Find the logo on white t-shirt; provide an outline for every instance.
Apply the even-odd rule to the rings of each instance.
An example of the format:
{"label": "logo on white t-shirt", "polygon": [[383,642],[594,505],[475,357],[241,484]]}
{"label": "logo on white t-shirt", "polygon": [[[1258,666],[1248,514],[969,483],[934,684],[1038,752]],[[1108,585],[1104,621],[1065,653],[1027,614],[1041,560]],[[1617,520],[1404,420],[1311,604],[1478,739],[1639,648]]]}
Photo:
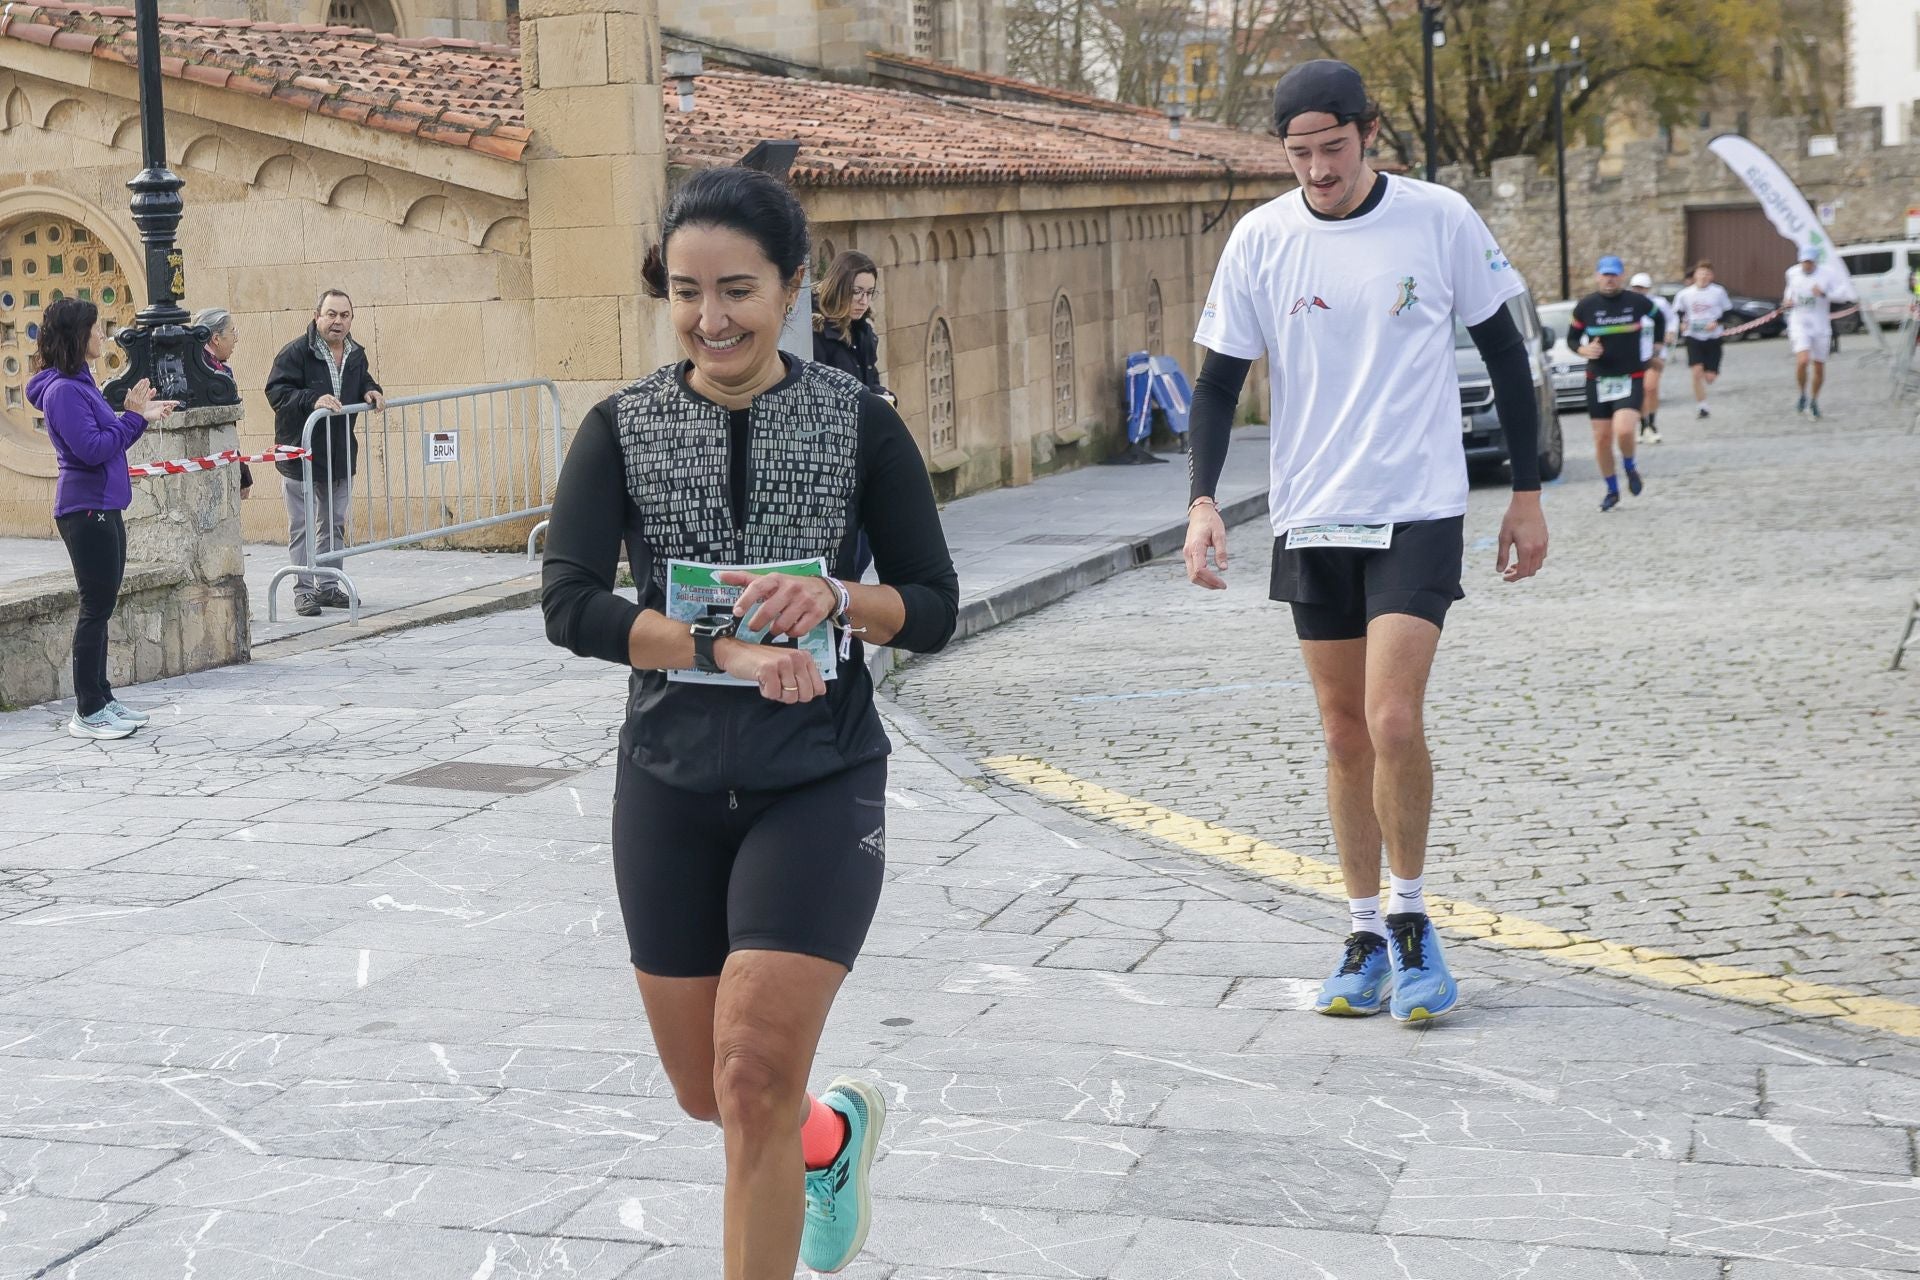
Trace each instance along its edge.
{"label": "logo on white t-shirt", "polygon": [[1510,261],[1504,253],[1498,249],[1485,249],[1485,257],[1489,271],[1498,272],[1512,269]]}
{"label": "logo on white t-shirt", "polygon": [[1406,276],[1399,283],[1399,297],[1391,309],[1389,314],[1397,316],[1407,309],[1417,304],[1419,300],[1416,293],[1416,279],[1412,276]]}
{"label": "logo on white t-shirt", "polygon": [[1299,314],[1304,311],[1310,315],[1314,309],[1332,311],[1331,307],[1317,294],[1310,297],[1300,296],[1295,302],[1289,312],[1289,316]]}

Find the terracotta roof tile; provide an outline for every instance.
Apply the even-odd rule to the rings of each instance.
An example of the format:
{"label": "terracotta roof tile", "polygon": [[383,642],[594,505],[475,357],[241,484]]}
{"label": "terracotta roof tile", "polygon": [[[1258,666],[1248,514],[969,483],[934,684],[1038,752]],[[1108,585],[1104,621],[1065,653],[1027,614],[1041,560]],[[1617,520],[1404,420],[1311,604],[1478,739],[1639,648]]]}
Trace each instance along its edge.
{"label": "terracotta roof tile", "polygon": [[[899,67],[980,84],[990,96],[937,96],[828,82],[715,70],[698,78],[694,112],[680,113],[672,84],[662,85],[671,163],[691,168],[733,163],[762,138],[795,138],[803,144],[791,176],[798,185],[824,187],[954,185],[1036,180],[1063,183],[1210,179],[1226,175],[1275,179],[1289,174],[1276,139],[1189,121],[1176,142],[1159,112],[912,59],[887,58]],[[160,25],[166,74],[262,97],[375,129],[518,161],[528,142],[518,50],[461,40],[402,40],[350,28],[167,16]],[[0,20],[0,35],[130,64],[137,48],[130,8],[66,4],[53,0],[14,0]]]}
{"label": "terracotta roof tile", "polygon": [[[167,14],[161,17],[162,70],[165,75],[277,99],[295,107],[459,147],[473,147],[477,139],[490,139],[484,153],[510,160],[519,160],[526,142],[518,50],[466,40],[402,40],[348,27],[273,23]],[[60,3],[56,0],[15,0],[0,23],[0,38],[20,39],[122,63],[136,62],[133,9]]]}

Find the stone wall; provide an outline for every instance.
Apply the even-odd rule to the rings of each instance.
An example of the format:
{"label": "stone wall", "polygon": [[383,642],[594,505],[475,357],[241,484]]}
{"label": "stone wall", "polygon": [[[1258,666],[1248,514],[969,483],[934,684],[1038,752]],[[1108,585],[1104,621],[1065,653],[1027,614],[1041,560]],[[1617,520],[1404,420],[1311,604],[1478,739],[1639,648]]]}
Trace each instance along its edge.
{"label": "stone wall", "polygon": [[[224,306],[236,316],[241,341],[233,362],[247,411],[239,443],[250,453],[273,447],[273,414],[264,397],[265,380],[276,350],[305,331],[320,288],[344,287],[356,303],[355,337],[368,348],[375,375],[392,397],[534,375],[533,302],[525,200],[511,193],[523,179],[518,167],[441,147],[446,166],[438,175],[393,153],[390,163],[224,121],[253,112],[271,124],[279,112],[333,128],[335,123],[229,93],[168,82],[170,162],[184,179],[187,210],[181,231],[190,309]],[[138,115],[131,99],[0,68],[0,226],[37,211],[56,210],[85,224],[114,251],[137,297],[145,301],[142,262],[127,210],[126,180],[139,169]],[[0,427],[0,534],[51,536],[52,453],[13,420]],[[247,539],[273,541],[286,535],[278,478],[270,466],[254,468],[257,488],[243,509]],[[458,178],[476,166],[504,169],[512,181],[477,190]],[[368,130],[338,124],[377,146],[400,147]]]}
{"label": "stone wall", "polygon": [[[1758,204],[1740,178],[1706,147],[1711,137],[1700,136],[1685,153],[1667,154],[1656,140],[1629,146],[1618,176],[1601,176],[1599,149],[1577,148],[1567,153],[1570,276],[1576,297],[1584,291],[1598,255],[1619,252],[1632,270],[1646,269],[1659,280],[1677,279],[1687,264],[1687,209]],[[1835,203],[1835,222],[1827,229],[1837,244],[1905,237],[1905,209],[1920,204],[1920,143],[1884,146],[1878,109],[1840,112],[1836,120],[1837,154],[1809,157],[1810,124],[1801,118],[1754,121],[1748,135],[1792,175],[1811,205]],[[1441,181],[1464,192],[1484,216],[1505,251],[1543,302],[1558,295],[1557,188],[1550,168],[1530,155],[1494,161],[1490,178],[1472,178],[1456,167],[1441,171]],[[1790,265],[1791,249],[1782,243],[1781,271]]]}

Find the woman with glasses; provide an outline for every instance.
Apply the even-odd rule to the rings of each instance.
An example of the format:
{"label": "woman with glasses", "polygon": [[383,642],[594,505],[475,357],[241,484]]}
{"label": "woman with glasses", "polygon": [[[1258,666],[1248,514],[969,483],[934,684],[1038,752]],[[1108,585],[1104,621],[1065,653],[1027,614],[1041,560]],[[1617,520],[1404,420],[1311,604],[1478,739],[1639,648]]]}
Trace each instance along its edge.
{"label": "woman with glasses", "polygon": [[868,255],[849,250],[836,256],[815,296],[814,333],[814,362],[843,370],[860,380],[865,387],[891,402],[895,399],[883,386],[878,369],[878,340],[871,310],[877,295],[877,267]]}

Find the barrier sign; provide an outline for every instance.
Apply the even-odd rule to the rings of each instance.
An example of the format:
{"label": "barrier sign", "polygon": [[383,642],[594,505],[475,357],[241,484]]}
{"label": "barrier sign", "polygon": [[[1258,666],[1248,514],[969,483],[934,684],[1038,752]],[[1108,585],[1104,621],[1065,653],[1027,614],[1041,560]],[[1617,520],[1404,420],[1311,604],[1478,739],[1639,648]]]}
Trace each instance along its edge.
{"label": "barrier sign", "polygon": [[458,431],[445,431],[443,432],[431,432],[427,434],[427,452],[426,461],[429,465],[457,461],[458,453]]}

